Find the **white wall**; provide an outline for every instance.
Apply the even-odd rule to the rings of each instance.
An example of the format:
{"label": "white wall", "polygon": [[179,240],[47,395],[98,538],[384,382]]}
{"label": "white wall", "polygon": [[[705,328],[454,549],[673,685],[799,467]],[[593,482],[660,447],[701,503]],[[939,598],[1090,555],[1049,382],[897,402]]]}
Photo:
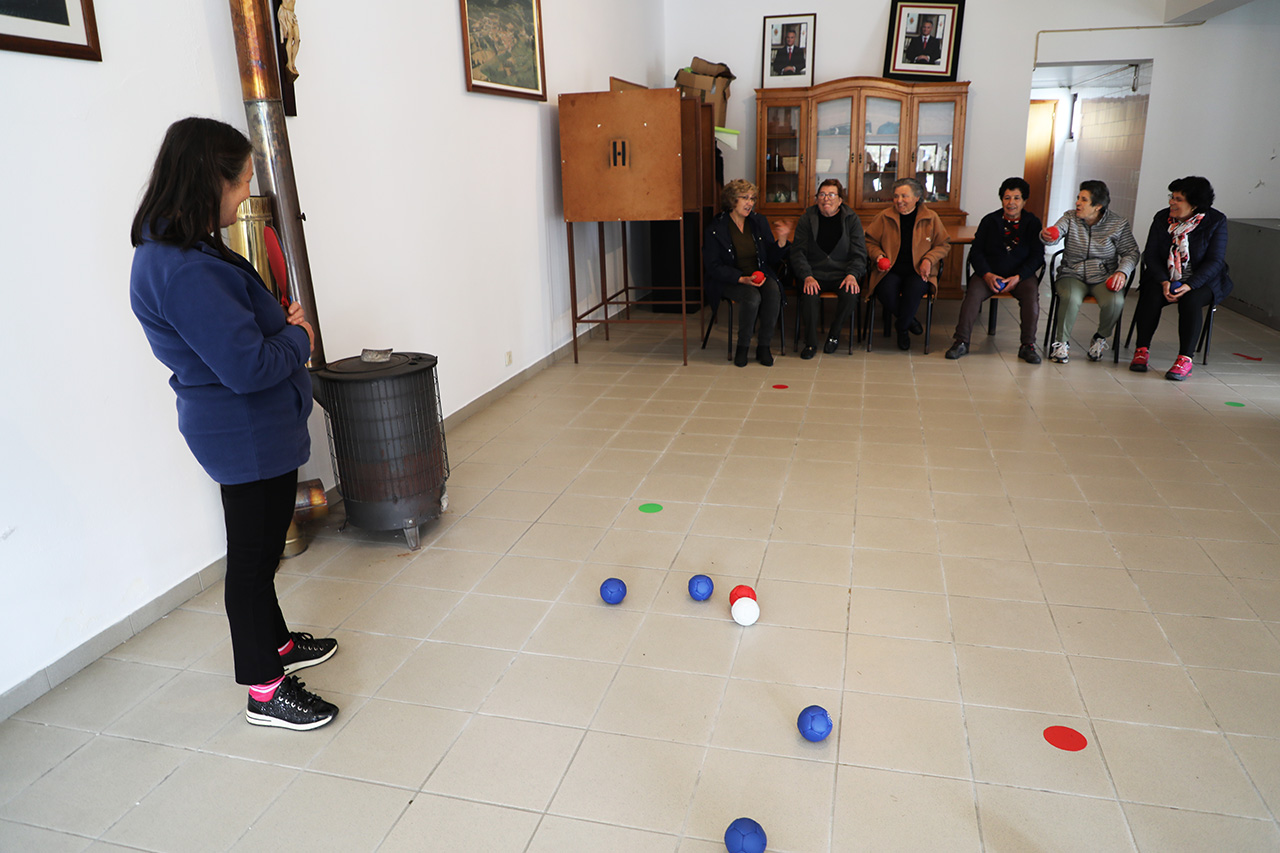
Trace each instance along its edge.
{"label": "white wall", "polygon": [[[165,127],[186,114],[208,115],[246,127],[227,0],[136,0],[97,5],[102,64],[0,51],[0,294],[0,377],[0,696],[15,685],[34,690],[47,666],[211,563],[225,551],[217,490],[191,458],[179,435],[167,373],[152,356],[128,304],[129,224]],[[558,202],[556,94],[606,89],[609,74],[661,86],[662,9],[621,0],[560,0],[543,6],[549,103],[465,92],[457,5],[372,0],[362,4],[318,3],[299,10],[303,38],[297,96],[300,116],[288,120],[327,355],[332,361],[371,346],[436,353],[445,414],[450,414],[570,341],[565,236]],[[302,473],[332,484],[319,417],[312,461]],[[583,262],[579,280],[599,267]]]}
{"label": "white wall", "polygon": [[[1040,63],[1155,60],[1138,211],[1153,211],[1165,205],[1166,187],[1171,178],[1195,173],[1210,177],[1218,193],[1218,206],[1234,217],[1280,216],[1280,160],[1272,159],[1280,132],[1280,116],[1254,95],[1261,83],[1280,81],[1280,58],[1271,47],[1280,36],[1280,2],[1260,0],[1212,19],[1200,27],[1086,32],[1047,32],[1061,30],[1161,25],[1165,0],[1073,0],[1024,0],[1018,3],[970,2],[966,9],[957,79],[970,80],[962,203],[972,221],[996,206],[995,192],[1002,178],[1022,172],[1031,73],[1035,64],[1038,33]],[[727,15],[726,5],[666,0],[666,64],[673,72],[695,55],[729,65],[738,78],[733,85],[725,121],[743,133],[738,152],[726,152],[726,178],[751,176],[754,170],[755,90],[761,82],[762,17],[780,12],[773,0],[740,0]],[[890,5],[880,0],[814,2],[802,10],[817,12],[815,82],[882,73]]]}

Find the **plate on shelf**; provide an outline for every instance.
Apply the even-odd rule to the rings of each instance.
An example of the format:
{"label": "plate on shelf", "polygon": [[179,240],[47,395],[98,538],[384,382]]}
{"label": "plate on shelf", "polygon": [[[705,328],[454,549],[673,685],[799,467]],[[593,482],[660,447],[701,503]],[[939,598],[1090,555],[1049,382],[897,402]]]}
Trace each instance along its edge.
{"label": "plate on shelf", "polygon": [[818,158],[815,160],[817,172],[824,173],[830,171],[832,160],[829,158]]}
{"label": "plate on shelf", "polygon": [[784,172],[796,172],[797,170],[799,160],[798,156],[784,156],[782,159]]}

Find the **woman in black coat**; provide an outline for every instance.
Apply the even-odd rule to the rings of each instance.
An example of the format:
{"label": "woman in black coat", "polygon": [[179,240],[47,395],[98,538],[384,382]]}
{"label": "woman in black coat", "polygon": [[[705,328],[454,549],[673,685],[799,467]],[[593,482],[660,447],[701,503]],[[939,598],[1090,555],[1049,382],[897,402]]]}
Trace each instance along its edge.
{"label": "woman in black coat", "polygon": [[1144,250],[1140,294],[1136,309],[1137,345],[1129,370],[1144,372],[1148,371],[1149,347],[1163,309],[1173,303],[1179,307],[1179,354],[1173,366],[1165,373],[1167,379],[1181,381],[1191,375],[1195,350],[1200,335],[1205,307],[1221,302],[1233,289],[1226,262],[1227,224],[1225,215],[1212,207],[1215,196],[1211,183],[1203,177],[1190,176],[1173,181],[1169,186],[1169,206],[1154,215]]}
{"label": "woman in black coat", "polygon": [[703,251],[704,257],[706,301],[715,308],[723,296],[738,304],[740,318],[734,364],[743,368],[749,360],[749,343],[758,322],[757,361],[766,366],[772,366],[771,343],[781,305],[781,289],[775,269],[788,245],[786,238],[776,239],[765,216],[752,212],[758,195],[756,187],[746,180],[738,179],[726,183],[722,195],[722,212],[713,219],[706,232]]}

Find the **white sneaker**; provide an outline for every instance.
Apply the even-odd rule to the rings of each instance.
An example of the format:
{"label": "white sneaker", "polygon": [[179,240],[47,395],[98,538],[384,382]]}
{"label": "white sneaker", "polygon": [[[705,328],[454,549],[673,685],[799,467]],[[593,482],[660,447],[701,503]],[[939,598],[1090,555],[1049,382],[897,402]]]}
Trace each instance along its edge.
{"label": "white sneaker", "polygon": [[1050,347],[1049,357],[1052,362],[1066,364],[1069,360],[1069,345],[1065,342],[1053,342]]}
{"label": "white sneaker", "polygon": [[1105,351],[1109,349],[1109,341],[1104,337],[1099,336],[1095,333],[1087,353],[1088,359],[1095,362],[1100,360]]}

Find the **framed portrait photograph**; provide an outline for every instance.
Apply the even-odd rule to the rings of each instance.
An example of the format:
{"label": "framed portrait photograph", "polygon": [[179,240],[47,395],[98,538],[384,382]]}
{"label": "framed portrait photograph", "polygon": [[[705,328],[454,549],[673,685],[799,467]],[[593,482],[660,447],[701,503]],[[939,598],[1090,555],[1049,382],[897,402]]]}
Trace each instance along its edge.
{"label": "framed portrait photograph", "polygon": [[547,101],[540,0],[460,0],[463,48],[467,91]]}
{"label": "framed portrait photograph", "polygon": [[0,0],[0,49],[94,61],[102,60],[92,0]]}
{"label": "framed portrait photograph", "polygon": [[800,14],[802,15],[764,16],[763,26],[762,88],[804,87],[813,86],[813,64],[816,29],[816,14]]}
{"label": "framed portrait photograph", "polygon": [[936,81],[956,81],[965,0],[943,0],[939,2],[910,2],[906,0],[892,0],[883,76],[893,79],[913,81],[938,80]]}

